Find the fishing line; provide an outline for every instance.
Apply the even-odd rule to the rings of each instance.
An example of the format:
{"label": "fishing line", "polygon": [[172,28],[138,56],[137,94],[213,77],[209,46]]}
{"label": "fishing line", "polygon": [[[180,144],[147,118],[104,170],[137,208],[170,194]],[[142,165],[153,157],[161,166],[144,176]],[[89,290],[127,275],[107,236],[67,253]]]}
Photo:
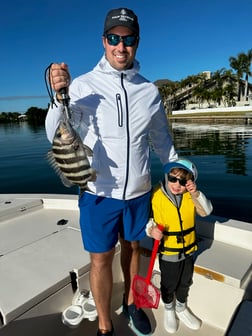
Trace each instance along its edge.
{"label": "fishing line", "polygon": [[50,99],[52,109],[54,104],[56,108],[57,107],[58,107],[56,103],[55,102],[54,95],[51,83],[51,78],[50,74],[51,70],[51,67],[53,63],[51,63],[46,69],[44,75],[45,83],[48,94]]}
{"label": "fishing line", "polygon": [[[50,100],[51,104],[50,104],[53,109],[53,105],[55,105],[55,107],[58,107],[56,103],[55,102],[54,95],[52,87],[51,78],[51,67],[53,63],[52,63],[46,68],[45,73],[45,81],[46,87]],[[70,97],[69,97],[67,92],[67,88],[61,88],[59,91],[62,97],[61,101],[64,107],[65,117],[66,119],[70,120],[71,118],[71,113],[69,105]]]}

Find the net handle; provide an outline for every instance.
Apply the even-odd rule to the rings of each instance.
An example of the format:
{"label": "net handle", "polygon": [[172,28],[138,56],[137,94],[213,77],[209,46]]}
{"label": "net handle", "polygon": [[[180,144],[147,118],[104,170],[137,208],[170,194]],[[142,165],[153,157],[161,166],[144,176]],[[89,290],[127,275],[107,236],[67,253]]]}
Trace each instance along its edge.
{"label": "net handle", "polygon": [[[149,286],[151,278],[154,265],[160,241],[161,240],[154,240],[154,245],[152,251],[151,257],[148,269],[148,271],[146,279],[146,282]],[[157,225],[159,229],[159,230],[163,231],[165,227],[159,224]]]}

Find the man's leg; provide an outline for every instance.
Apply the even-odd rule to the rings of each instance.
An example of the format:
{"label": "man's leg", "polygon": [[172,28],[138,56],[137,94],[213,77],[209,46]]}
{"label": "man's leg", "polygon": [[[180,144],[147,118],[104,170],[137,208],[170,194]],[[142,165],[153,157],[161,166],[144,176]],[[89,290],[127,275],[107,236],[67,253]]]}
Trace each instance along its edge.
{"label": "man's leg", "polygon": [[134,300],[133,299],[133,293],[131,287],[132,282],[135,275],[138,273],[139,269],[139,243],[136,241],[132,242],[126,241],[125,240],[121,238],[120,240],[121,248],[121,265],[124,276],[125,286],[125,303],[128,305],[132,304]]}
{"label": "man's leg", "polygon": [[120,239],[121,247],[121,264],[124,275],[125,283],[125,295],[123,305],[123,309],[124,313],[128,316],[130,320],[130,324],[134,332],[138,335],[151,335],[151,327],[149,319],[145,312],[141,309],[137,309],[136,305],[134,304],[134,300],[132,288],[132,284],[134,276],[138,273],[139,269],[139,258],[140,260],[139,251],[139,242],[135,241],[131,242]]}
{"label": "man's leg", "polygon": [[99,320],[99,329],[112,330],[111,319],[111,298],[113,282],[112,265],[115,250],[114,248],[108,252],[102,253],[90,253],[91,259],[90,282],[92,292],[96,306]]}

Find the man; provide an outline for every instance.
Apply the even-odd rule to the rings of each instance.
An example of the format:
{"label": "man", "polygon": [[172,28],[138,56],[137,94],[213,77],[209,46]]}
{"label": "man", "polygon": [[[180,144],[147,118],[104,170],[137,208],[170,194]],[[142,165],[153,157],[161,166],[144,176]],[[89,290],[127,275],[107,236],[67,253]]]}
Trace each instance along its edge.
{"label": "man", "polygon": [[[90,161],[92,167],[97,173],[96,181],[89,182],[88,186],[91,192],[84,192],[79,201],[80,215],[80,223],[84,247],[90,254],[91,259],[90,284],[96,305],[99,319],[99,328],[96,336],[104,335],[109,336],[114,335],[114,330],[110,315],[111,307],[110,303],[113,283],[112,274],[112,263],[116,244],[119,236],[121,247],[121,263],[125,281],[125,293],[123,301],[123,309],[133,324],[136,331],[139,335],[149,335],[151,331],[150,323],[146,314],[134,305],[131,283],[139,268],[139,240],[145,236],[145,226],[148,221],[150,202],[151,181],[150,170],[150,140],[160,160],[164,164],[177,158],[169,133],[166,115],[157,88],[139,74],[139,64],[135,59],[136,52],[139,44],[139,28],[138,19],[132,10],[126,8],[112,9],[106,16],[102,38],[105,54],[93,70],[73,80],[69,88],[73,125],[77,127],[83,142],[93,150],[93,156]],[[46,128],[48,139],[52,141],[57,125],[62,117],[63,106],[61,102],[60,88],[69,87],[70,77],[67,65],[63,63],[51,65],[51,78],[52,87],[56,91],[57,107],[50,107],[46,120]]]}

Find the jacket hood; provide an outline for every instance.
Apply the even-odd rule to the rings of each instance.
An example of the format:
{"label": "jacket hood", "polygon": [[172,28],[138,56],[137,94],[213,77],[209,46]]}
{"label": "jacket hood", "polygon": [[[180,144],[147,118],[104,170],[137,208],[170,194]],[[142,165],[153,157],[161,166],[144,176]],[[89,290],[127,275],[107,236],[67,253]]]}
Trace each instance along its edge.
{"label": "jacket hood", "polygon": [[174,205],[175,206],[179,208],[182,200],[183,195],[181,194],[176,195],[172,194],[170,190],[166,186],[167,182],[165,178],[160,182],[160,186],[163,193]]}

